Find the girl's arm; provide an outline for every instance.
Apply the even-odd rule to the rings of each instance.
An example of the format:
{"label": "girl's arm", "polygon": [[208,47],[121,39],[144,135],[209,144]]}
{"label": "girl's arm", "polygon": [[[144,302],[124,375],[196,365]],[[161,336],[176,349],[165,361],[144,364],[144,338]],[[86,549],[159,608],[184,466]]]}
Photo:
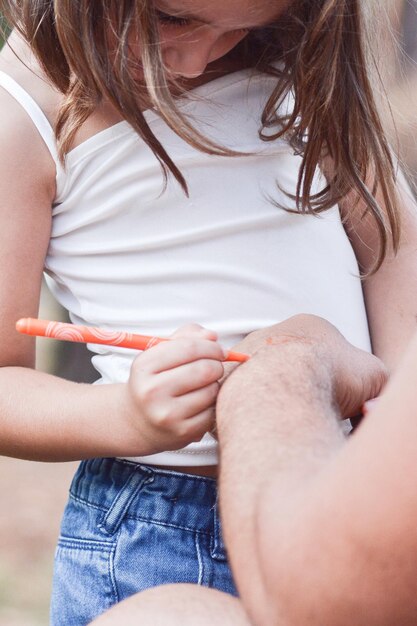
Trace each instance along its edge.
{"label": "girl's arm", "polygon": [[16,320],[23,316],[37,316],[43,268],[51,231],[51,207],[55,192],[55,166],[47,149],[25,112],[10,95],[0,89],[0,237],[0,430],[0,454],[40,460],[65,460],[99,456],[127,456],[146,455],[166,449],[175,449],[199,438],[212,427],[214,416],[213,404],[218,390],[217,380],[223,373],[221,348],[208,331],[194,329],[191,336],[157,346],[137,358],[133,366],[129,384],[91,386],[69,382],[44,373],[33,371],[35,360],[35,340],[18,334],[15,329]]}
{"label": "girl's arm", "polygon": [[[373,349],[374,353],[383,360],[389,369],[394,369],[407,346],[416,327],[417,317],[417,206],[415,200],[402,172],[398,170],[397,182],[398,204],[401,215],[402,234],[398,254],[394,255],[392,247],[388,245],[388,254],[380,269],[375,274],[364,280],[363,287]],[[369,271],[376,257],[375,252],[379,245],[374,220],[368,215],[364,218],[364,205],[360,202],[356,206],[353,197],[347,197],[341,204],[340,208],[343,220],[361,270],[365,273]],[[380,206],[383,206],[383,200],[379,198]]]}

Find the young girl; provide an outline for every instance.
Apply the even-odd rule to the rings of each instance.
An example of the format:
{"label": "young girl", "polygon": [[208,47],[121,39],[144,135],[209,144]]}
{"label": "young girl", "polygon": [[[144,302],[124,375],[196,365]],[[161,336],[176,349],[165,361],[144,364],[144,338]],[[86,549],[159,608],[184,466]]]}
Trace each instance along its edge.
{"label": "young girl", "polygon": [[[366,279],[364,289],[374,351],[392,366],[415,325],[416,291],[408,292],[416,277],[417,222],[412,204],[396,176],[374,101],[367,71],[362,9],[360,0],[138,0],[1,0],[0,6],[15,29],[0,58],[1,144],[0,168],[1,306],[1,453],[18,457],[45,460],[84,459],[74,479],[57,549],[51,624],[85,624],[114,603],[146,587],[169,582],[195,582],[235,593],[220,532],[215,483],[216,442],[210,433],[214,427],[214,404],[223,372],[224,349],[236,344],[247,334],[303,311],[326,317],[357,347],[371,349],[357,259]],[[67,308],[74,322],[175,338],[140,355],[128,350],[93,346],[93,363],[101,376],[97,385],[77,385],[34,370],[34,341],[14,333],[17,318],[37,315],[43,270],[57,299]],[[400,216],[405,235],[400,242]]]}

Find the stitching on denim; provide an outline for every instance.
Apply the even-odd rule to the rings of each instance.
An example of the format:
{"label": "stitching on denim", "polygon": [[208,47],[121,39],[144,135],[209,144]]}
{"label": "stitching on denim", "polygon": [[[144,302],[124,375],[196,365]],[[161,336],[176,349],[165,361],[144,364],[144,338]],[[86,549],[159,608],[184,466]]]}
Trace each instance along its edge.
{"label": "stitching on denim", "polygon": [[81,539],[63,536],[60,536],[58,542],[57,548],[69,548],[83,550],[89,550],[105,552],[109,553],[114,549],[116,544],[115,542],[88,540]]}
{"label": "stitching on denim", "polygon": [[79,503],[101,511],[106,511],[107,509],[106,508],[91,502],[90,501],[80,497],[71,492],[70,491],[69,497],[75,501]]}
{"label": "stitching on denim", "polygon": [[211,557],[216,560],[227,560],[225,548],[222,536],[221,529],[220,519],[218,505],[218,500],[216,497],[216,502],[213,511],[213,534],[210,547],[211,553]]}
{"label": "stitching on denim", "polygon": [[138,516],[126,515],[126,518],[138,521],[145,523],[153,524],[159,526],[167,527],[186,531],[206,535],[211,536],[211,532],[208,530],[195,529],[195,528],[178,525],[158,520],[140,517]]}
{"label": "stitching on denim", "polygon": [[197,533],[195,535],[195,544],[197,556],[199,571],[198,579],[197,584],[199,585],[203,585],[204,569],[204,565],[201,553],[201,551],[199,543],[199,537]]}
{"label": "stitching on denim", "polygon": [[108,603],[108,608],[119,601],[119,596],[116,583],[114,571],[114,563],[115,553],[117,546],[117,541],[112,542],[104,541],[85,540],[73,538],[69,538],[65,536],[60,536],[56,552],[60,549],[75,549],[83,551],[92,551],[102,553],[107,557],[108,576],[112,590],[113,600],[110,604]]}
{"label": "stitching on denim", "polygon": [[[183,526],[157,520],[150,518],[146,518],[127,513],[124,518],[152,524],[173,528],[190,532],[194,532],[210,536],[212,534],[210,530],[206,530],[196,529],[192,527]],[[74,496],[71,493],[71,497],[76,501],[80,503],[91,507],[103,512],[107,510],[107,509],[91,503],[81,498]]]}
{"label": "stitching on denim", "polygon": [[[113,590],[114,597],[115,603],[119,602],[119,594],[117,588],[115,576],[115,569],[114,564],[115,556],[115,552],[117,548],[117,542],[116,542],[113,549],[110,553],[110,556],[108,564],[108,570],[109,576]],[[118,533],[118,537],[119,535],[121,533]]]}
{"label": "stitching on denim", "polygon": [[[181,530],[207,535],[211,535],[211,530],[206,530],[196,529],[192,527],[183,526],[157,520],[150,518],[146,518],[127,513],[124,519],[129,519],[138,521],[148,523],[175,528]],[[107,509],[91,503],[81,498],[74,496],[72,493],[71,496],[73,499],[81,504],[84,504],[91,507],[103,512],[107,510]]]}
{"label": "stitching on denim", "polygon": [[[187,478],[194,479],[204,482],[211,483],[216,483],[217,479],[213,477],[204,476],[176,471],[175,469],[169,470],[165,470],[161,469],[156,466],[148,465],[156,476],[162,475],[167,476],[171,476],[172,474]],[[144,464],[132,461],[129,461],[126,459],[117,458],[116,460],[121,463],[127,465],[131,467],[143,467]],[[177,452],[176,450],[171,452]]]}
{"label": "stitching on denim", "polygon": [[[146,471],[147,476],[141,476],[136,473],[132,473],[128,479],[121,488],[107,510],[107,511],[98,527],[102,531],[109,535],[113,535],[117,531],[126,515],[132,501],[141,490],[144,484],[147,484],[153,482],[153,477],[150,471]],[[117,513],[117,505],[121,500],[123,505],[114,520],[111,519],[115,510]]]}

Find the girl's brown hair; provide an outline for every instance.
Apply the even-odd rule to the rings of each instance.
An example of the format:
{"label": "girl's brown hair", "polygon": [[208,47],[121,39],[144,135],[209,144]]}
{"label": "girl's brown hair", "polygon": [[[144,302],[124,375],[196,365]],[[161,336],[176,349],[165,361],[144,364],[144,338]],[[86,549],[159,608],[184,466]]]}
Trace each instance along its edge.
{"label": "girl's brown hair", "polygon": [[[266,104],[262,117],[260,135],[267,142],[285,135],[302,158],[295,198],[298,212],[319,213],[335,205],[352,192],[363,202],[375,220],[379,232],[380,246],[373,270],[377,270],[385,257],[390,240],[395,251],[398,247],[400,235],[399,215],[396,207],[395,170],[390,150],[386,140],[373,94],[370,77],[372,61],[368,54],[366,29],[361,0],[295,0],[275,25],[250,34],[232,52],[243,64],[276,75],[277,85]],[[237,154],[203,137],[179,111],[172,93],[172,82],[165,72],[158,41],[158,26],[152,0],[0,0],[0,6],[9,22],[21,32],[32,48],[50,80],[65,96],[56,127],[61,157],[68,150],[77,128],[91,114],[102,98],[106,97],[152,149],[167,174],[169,170],[186,190],[186,183],[182,174],[148,126],[143,115],[143,90],[135,79],[135,63],[131,53],[132,39],[140,46],[140,59],[151,104],[175,132],[196,148],[213,154],[226,155]],[[311,192],[314,173],[326,156],[332,158],[334,172],[326,187],[315,196]],[[291,90],[295,96],[295,106],[290,116],[279,116],[279,105]],[[377,190],[384,199],[384,211],[376,199]]]}

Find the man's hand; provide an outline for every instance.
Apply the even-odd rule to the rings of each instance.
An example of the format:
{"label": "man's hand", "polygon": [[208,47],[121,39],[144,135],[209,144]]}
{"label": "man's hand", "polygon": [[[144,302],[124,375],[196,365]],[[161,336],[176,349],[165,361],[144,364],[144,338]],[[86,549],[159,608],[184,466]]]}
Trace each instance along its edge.
{"label": "man's hand", "polygon": [[342,418],[352,417],[360,413],[363,405],[366,401],[379,395],[388,378],[388,373],[380,359],[351,345],[332,324],[317,316],[304,314],[300,314],[292,317],[285,321],[270,327],[253,332],[233,348],[252,355],[260,354],[253,359],[262,359],[268,350],[278,350],[282,346],[301,345],[305,347],[304,355],[310,354],[313,368],[315,363],[323,367],[323,372],[326,371],[333,391],[333,398]]}
{"label": "man's hand", "polygon": [[[220,390],[217,405],[217,420],[220,448],[220,500],[225,540],[238,589],[248,612],[255,624],[300,623],[295,620],[282,619],[280,603],[292,595],[305,562],[297,544],[302,538],[300,530],[293,530],[307,517],[306,502],[310,498],[316,478],[348,445],[339,423],[340,418],[357,414],[365,401],[379,394],[387,378],[385,367],[376,357],[354,347],[328,321],[312,315],[297,315],[284,322],[253,333],[235,347],[252,355],[251,359],[234,370]],[[316,528],[307,543],[307,547],[321,536]],[[325,517],[327,534],[334,521]],[[291,585],[287,584],[287,571],[292,573]],[[300,570],[292,565],[301,561]],[[337,486],[345,486],[346,479]],[[320,493],[317,506],[320,511]]]}
{"label": "man's hand", "polygon": [[417,355],[417,337],[377,404],[355,435],[347,439],[342,435],[338,417],[355,413],[368,398],[379,394],[387,379],[386,369],[378,359],[351,346],[332,325],[314,316],[300,315],[270,329],[253,334],[237,347],[254,355],[250,360],[235,370],[222,387],[216,404],[221,455],[220,474],[220,502],[225,540],[236,583],[243,603],[254,625],[284,624],[294,626],[332,625],[385,626],[414,624],[417,613],[415,586],[417,543],[417,500],[414,479],[417,454],[417,422],[415,418]]}

